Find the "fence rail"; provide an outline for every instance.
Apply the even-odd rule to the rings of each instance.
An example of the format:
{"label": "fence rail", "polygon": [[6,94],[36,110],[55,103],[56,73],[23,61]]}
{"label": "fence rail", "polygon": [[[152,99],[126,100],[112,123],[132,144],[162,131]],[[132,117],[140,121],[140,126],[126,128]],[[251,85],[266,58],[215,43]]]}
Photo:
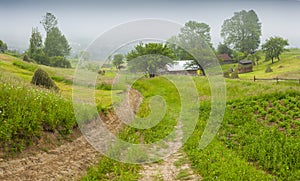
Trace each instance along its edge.
{"label": "fence rail", "polygon": [[255,75],[254,77],[254,82],[257,81],[262,80],[263,81],[267,81],[272,80],[277,82],[278,83],[280,81],[298,81],[300,85],[300,79],[286,78],[281,78],[277,77],[273,78],[257,78]]}

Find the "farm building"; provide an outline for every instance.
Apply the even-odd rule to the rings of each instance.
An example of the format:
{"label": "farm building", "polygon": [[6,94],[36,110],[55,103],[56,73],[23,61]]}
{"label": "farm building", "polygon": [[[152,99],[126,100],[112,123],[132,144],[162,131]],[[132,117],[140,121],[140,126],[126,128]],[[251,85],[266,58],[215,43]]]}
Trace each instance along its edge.
{"label": "farm building", "polygon": [[227,54],[219,54],[218,56],[218,60],[219,58],[222,62],[220,63],[224,64],[228,64],[233,63],[233,59]]}
{"label": "farm building", "polygon": [[238,69],[238,73],[243,73],[252,72],[253,70],[253,65],[252,60],[241,60],[240,62],[239,60]]}
{"label": "farm building", "polygon": [[169,74],[173,74],[190,75],[195,75],[200,74],[202,75],[203,73],[199,68],[198,66],[194,66],[188,67],[189,64],[192,63],[193,60],[183,60],[181,61],[174,61],[174,64],[167,65],[166,67],[166,71],[163,73]]}

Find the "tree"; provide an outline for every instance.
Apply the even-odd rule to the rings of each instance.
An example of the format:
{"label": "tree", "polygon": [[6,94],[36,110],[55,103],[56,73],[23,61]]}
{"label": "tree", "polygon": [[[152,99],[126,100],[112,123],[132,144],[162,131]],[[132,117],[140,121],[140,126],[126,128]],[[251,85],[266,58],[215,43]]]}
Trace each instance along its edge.
{"label": "tree", "polygon": [[157,72],[158,69],[164,69],[167,64],[172,64],[174,60],[172,59],[175,58],[175,57],[172,51],[166,44],[156,43],[150,43],[146,44],[140,43],[135,48],[135,49],[130,52],[126,55],[126,59],[128,62],[128,66],[131,71],[143,72],[147,73],[150,77],[154,77]]}
{"label": "tree", "polygon": [[288,40],[284,39],[280,37],[272,37],[268,39],[267,39],[265,43],[265,44],[262,45],[262,48],[264,52],[266,55],[265,57],[266,61],[271,59],[272,61],[273,64],[274,62],[274,58],[277,58],[278,62],[280,60],[279,55],[284,51],[286,51],[285,46],[287,46],[289,45]]}
{"label": "tree", "polygon": [[43,18],[41,22],[40,22],[43,26],[48,36],[48,33],[52,31],[55,27],[57,27],[58,22],[56,17],[51,13],[47,12],[45,16],[43,16]]}
{"label": "tree", "polygon": [[220,54],[229,54],[227,55],[232,56],[233,50],[229,48],[226,44],[219,43],[218,47],[217,48],[217,53]]}
{"label": "tree", "polygon": [[118,69],[120,69],[120,65],[125,62],[123,61],[124,57],[123,54],[115,54],[112,61],[113,65]]}
{"label": "tree", "polygon": [[222,26],[221,33],[221,37],[225,38],[224,39],[225,44],[232,46],[232,47],[238,51],[243,52],[246,56],[255,52],[255,50],[259,47],[261,34],[261,24],[259,21],[257,14],[252,10],[248,11],[243,10],[239,12],[235,12],[233,17],[225,20]]}
{"label": "tree", "polygon": [[48,57],[59,56],[65,57],[65,56],[69,55],[71,48],[67,40],[64,35],[62,35],[61,31],[56,27],[55,27],[48,33],[46,38],[45,43],[44,51],[45,53]]}
{"label": "tree", "polygon": [[38,30],[37,26],[36,28],[32,28],[32,32],[30,40],[30,44],[29,46],[28,53],[29,57],[34,58],[34,56],[38,51],[43,49],[42,36]]}
{"label": "tree", "polygon": [[7,49],[7,44],[5,43],[1,40],[0,41],[0,53],[4,53]]}
{"label": "tree", "polygon": [[[213,47],[212,46],[210,32],[210,28],[207,24],[194,21],[187,21],[182,29],[181,27],[180,33],[176,36],[175,36],[168,40],[169,45],[178,59],[193,60],[187,67],[194,67],[196,66],[200,68],[205,76],[204,68],[202,67],[209,64],[213,58],[212,55],[213,55],[212,51]],[[202,65],[200,65],[200,60],[201,62]]]}

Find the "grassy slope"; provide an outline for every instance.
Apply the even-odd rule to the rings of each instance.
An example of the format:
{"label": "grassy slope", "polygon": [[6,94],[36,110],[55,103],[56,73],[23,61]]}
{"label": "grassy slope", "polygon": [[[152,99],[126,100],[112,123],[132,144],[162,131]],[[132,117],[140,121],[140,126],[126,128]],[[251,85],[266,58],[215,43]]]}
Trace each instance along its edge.
{"label": "grassy slope", "polygon": [[[253,72],[249,73],[239,74],[240,79],[253,79],[254,76],[261,78],[272,78],[276,77],[285,78],[295,78],[300,79],[300,49],[290,49],[289,51],[285,52],[280,56],[281,60],[279,61],[275,60],[273,65],[270,61],[264,61],[264,57],[261,58],[258,65],[253,67]],[[231,66],[232,68],[236,65],[237,68],[237,64],[230,64],[228,65],[222,65],[223,71],[228,71],[228,70]],[[267,73],[264,72],[269,65],[273,70],[273,72]]]}

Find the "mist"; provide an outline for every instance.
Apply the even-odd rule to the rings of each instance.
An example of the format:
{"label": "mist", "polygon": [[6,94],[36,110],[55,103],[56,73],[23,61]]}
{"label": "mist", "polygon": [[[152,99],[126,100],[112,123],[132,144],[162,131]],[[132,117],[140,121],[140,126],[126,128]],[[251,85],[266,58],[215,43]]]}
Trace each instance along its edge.
{"label": "mist", "polygon": [[23,51],[28,48],[32,27],[38,27],[43,36],[45,36],[45,32],[40,22],[46,12],[50,12],[58,18],[59,28],[69,41],[74,51],[86,49],[89,43],[94,40],[103,33],[120,24],[135,20],[148,18],[169,20],[183,25],[186,21],[193,20],[206,23],[211,27],[211,32],[212,42],[215,47],[223,40],[220,36],[221,27],[225,19],[229,19],[233,16],[234,12],[253,9],[257,14],[262,25],[262,32],[261,43],[271,36],[280,36],[289,40],[290,47],[300,47],[300,33],[299,35],[300,24],[299,20],[300,14],[300,2],[296,0],[260,1],[204,1],[194,1],[190,0],[186,1],[141,1],[118,1],[114,0],[110,1],[60,1],[56,0],[50,1],[32,1],[26,0],[20,1],[13,0],[9,1],[0,1],[0,14],[1,18],[0,39],[7,43],[9,48]]}

